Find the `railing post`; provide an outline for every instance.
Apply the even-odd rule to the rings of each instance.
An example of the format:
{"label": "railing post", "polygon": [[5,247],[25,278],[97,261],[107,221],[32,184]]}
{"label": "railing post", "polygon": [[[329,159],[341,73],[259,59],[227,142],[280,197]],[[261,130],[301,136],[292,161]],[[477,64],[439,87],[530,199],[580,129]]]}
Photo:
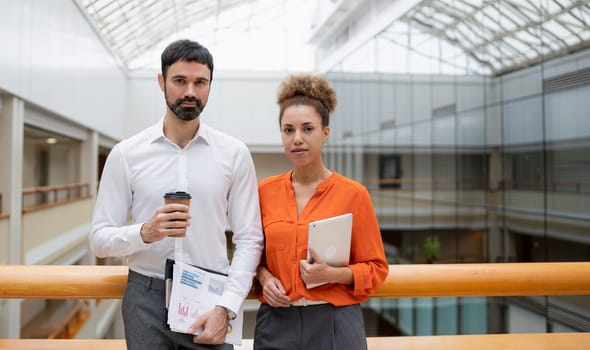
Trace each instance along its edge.
{"label": "railing post", "polygon": [[[22,235],[21,231],[22,225],[22,195],[21,195],[23,171],[24,116],[24,101],[19,98],[5,95],[0,97],[2,106],[0,113],[0,159],[4,159],[3,170],[0,176],[0,190],[7,196],[9,220],[8,244],[2,249],[7,249],[8,264],[22,264]],[[10,338],[19,338],[21,321],[20,300],[10,300],[5,303],[5,309],[0,316],[0,332]],[[10,315],[8,320],[5,315]]]}

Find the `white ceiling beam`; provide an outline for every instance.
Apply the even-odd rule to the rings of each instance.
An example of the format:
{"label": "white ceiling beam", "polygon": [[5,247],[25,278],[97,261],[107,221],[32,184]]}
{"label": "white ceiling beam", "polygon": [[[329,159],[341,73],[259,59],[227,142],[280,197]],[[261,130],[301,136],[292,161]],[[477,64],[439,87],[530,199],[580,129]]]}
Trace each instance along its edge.
{"label": "white ceiling beam", "polygon": [[348,20],[352,13],[354,13],[360,6],[365,4],[367,0],[360,1],[358,0],[340,0],[331,8],[330,12],[319,19],[319,23],[315,23],[308,41],[311,44],[320,44],[333,34],[338,29],[342,26],[342,24]]}
{"label": "white ceiling beam", "polygon": [[97,25],[95,21],[91,17],[88,13],[86,7],[82,4],[81,0],[75,0],[74,2],[80,12],[101,43],[104,47],[109,53],[115,61],[117,66],[125,76],[128,76],[128,69],[126,63],[122,59],[113,49],[108,40],[105,36],[103,32]]}
{"label": "white ceiling beam", "polygon": [[[326,72],[336,65],[355,50],[384,30],[396,20],[400,18],[423,0],[397,0],[384,10],[379,12],[369,25],[365,26],[357,33],[352,33],[353,36],[343,45],[330,54],[324,59],[316,64],[316,68],[321,72]],[[322,39],[333,37],[334,32],[328,35],[324,35]],[[321,47],[322,41],[316,45]],[[367,11],[372,11],[370,6]]]}

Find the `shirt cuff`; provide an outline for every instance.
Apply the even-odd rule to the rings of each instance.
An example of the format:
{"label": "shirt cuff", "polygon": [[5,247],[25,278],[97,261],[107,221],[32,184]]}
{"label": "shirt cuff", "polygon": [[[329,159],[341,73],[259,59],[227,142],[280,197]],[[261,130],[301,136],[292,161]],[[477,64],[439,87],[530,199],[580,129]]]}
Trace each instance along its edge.
{"label": "shirt cuff", "polygon": [[217,304],[218,305],[225,307],[231,310],[235,313],[238,314],[238,312],[241,308],[243,302],[243,298],[239,295],[235,293],[231,292],[225,292]]}
{"label": "shirt cuff", "polygon": [[362,268],[356,264],[354,265],[349,265],[349,268],[351,268],[353,275],[354,286],[353,295],[356,296],[364,296],[368,295],[367,290],[367,286],[370,281],[368,281]]}
{"label": "shirt cuff", "polygon": [[143,225],[143,223],[138,223],[140,224],[135,224],[127,227],[127,238],[131,248],[135,251],[137,249],[144,248],[150,245],[148,244],[150,243],[145,243],[142,238],[140,232]]}

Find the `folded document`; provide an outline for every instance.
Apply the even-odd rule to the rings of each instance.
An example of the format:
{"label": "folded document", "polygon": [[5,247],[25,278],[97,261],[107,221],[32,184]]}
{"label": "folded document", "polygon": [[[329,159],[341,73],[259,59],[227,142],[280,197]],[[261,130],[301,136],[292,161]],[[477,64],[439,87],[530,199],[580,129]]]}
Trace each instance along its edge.
{"label": "folded document", "polygon": [[[226,275],[209,271],[187,264],[178,261],[174,263],[172,275],[172,286],[168,304],[168,323],[172,331],[187,333],[188,328],[193,325],[198,317],[211,310],[217,305],[220,298],[223,293],[224,287],[227,279]],[[230,321],[226,337],[225,342],[237,345],[241,345],[242,337],[243,313],[241,309],[237,314],[236,319]],[[203,330],[198,330],[194,334],[198,334]]]}

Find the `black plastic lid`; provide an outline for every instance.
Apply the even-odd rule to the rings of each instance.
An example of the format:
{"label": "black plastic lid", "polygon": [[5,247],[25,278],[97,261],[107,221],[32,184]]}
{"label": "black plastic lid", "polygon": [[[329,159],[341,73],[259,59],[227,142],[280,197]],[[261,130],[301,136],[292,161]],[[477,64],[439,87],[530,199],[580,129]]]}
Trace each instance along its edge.
{"label": "black plastic lid", "polygon": [[181,191],[177,191],[175,192],[169,192],[164,195],[164,198],[173,199],[191,199],[191,195],[188,193]]}

